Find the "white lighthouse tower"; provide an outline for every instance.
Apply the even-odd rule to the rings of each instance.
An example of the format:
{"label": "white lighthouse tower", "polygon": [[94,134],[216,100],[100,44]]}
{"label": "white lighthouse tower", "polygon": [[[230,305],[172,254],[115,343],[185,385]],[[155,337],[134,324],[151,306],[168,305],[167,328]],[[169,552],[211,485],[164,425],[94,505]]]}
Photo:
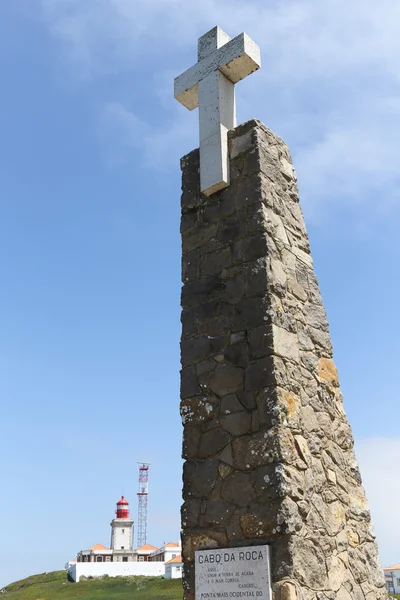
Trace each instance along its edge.
{"label": "white lighthouse tower", "polygon": [[116,516],[110,524],[112,529],[111,534],[111,550],[113,550],[113,560],[126,562],[132,560],[133,546],[133,531],[134,521],[129,516],[129,504],[125,499],[123,495],[117,503]]}

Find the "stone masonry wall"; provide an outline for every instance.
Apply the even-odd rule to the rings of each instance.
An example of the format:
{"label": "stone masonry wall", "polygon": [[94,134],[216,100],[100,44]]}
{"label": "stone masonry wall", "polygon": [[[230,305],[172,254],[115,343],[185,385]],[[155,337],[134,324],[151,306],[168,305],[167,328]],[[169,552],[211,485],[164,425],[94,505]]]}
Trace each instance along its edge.
{"label": "stone masonry wall", "polygon": [[354,456],[352,434],[344,411],[325,313],[313,267],[307,235],[299,203],[296,179],[287,145],[260,122],[252,120],[230,132],[231,186],[207,199],[199,191],[199,158],[197,150],[182,158],[182,243],[183,247],[181,412],[184,429],[183,452],[184,460],[182,522],[185,600],[194,600],[194,550],[270,543],[271,547],[273,591],[275,600],[378,600],[387,598],[377,548],[358,466]]}

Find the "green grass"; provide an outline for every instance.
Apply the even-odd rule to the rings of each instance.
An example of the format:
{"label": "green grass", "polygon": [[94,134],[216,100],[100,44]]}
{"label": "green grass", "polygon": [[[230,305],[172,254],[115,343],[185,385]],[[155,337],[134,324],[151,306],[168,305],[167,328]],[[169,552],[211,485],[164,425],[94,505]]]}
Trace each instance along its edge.
{"label": "green grass", "polygon": [[166,580],[160,577],[126,577],[94,579],[77,583],[67,582],[66,571],[57,571],[33,576],[6,586],[5,593],[0,594],[1,600],[76,600],[77,598],[87,600],[182,600],[182,585],[180,579]]}
{"label": "green grass", "polygon": [[[105,578],[82,581],[77,584],[67,581],[66,571],[57,571],[49,573],[35,575],[9,585],[4,588],[5,593],[0,594],[0,600],[74,600],[78,598],[84,600],[182,600],[182,585],[180,579],[166,580],[160,577],[144,577],[140,576],[134,577]],[[400,595],[392,595],[391,597],[400,600]]]}

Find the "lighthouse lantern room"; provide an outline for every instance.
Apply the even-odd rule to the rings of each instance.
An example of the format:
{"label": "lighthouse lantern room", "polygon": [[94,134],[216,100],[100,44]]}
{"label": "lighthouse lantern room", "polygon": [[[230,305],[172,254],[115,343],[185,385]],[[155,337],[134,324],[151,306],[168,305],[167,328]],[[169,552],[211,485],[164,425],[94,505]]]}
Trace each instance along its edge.
{"label": "lighthouse lantern room", "polygon": [[126,501],[124,496],[122,495],[120,500],[118,501],[117,505],[116,514],[117,518],[125,518],[129,519],[129,503]]}

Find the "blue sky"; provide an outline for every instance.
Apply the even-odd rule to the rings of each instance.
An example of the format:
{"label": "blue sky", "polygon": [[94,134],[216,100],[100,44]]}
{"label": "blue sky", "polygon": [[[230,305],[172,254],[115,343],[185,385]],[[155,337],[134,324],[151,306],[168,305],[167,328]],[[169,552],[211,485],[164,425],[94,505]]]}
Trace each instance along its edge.
{"label": "blue sky", "polygon": [[0,68],[2,83],[0,122],[0,389],[1,405],[0,586],[30,574],[60,568],[82,548],[100,542],[108,545],[114,506],[122,492],[130,499],[136,519],[137,461],[150,461],[149,541],[155,545],[178,538],[181,483],[179,396],[180,240],[179,236],[180,156],[197,146],[197,117],[173,100],[173,78],[196,61],[197,38],[218,23],[232,37],[244,30],[262,46],[263,68],[237,86],[238,121],[257,117],[289,143],[295,165],[316,268],[328,314],[347,413],[353,429],[384,565],[399,562],[400,420],[397,379],[400,342],[398,311],[399,279],[400,47],[398,32],[400,5],[394,0],[326,0],[237,1],[233,0],[84,0],[16,0],[0,3]]}

